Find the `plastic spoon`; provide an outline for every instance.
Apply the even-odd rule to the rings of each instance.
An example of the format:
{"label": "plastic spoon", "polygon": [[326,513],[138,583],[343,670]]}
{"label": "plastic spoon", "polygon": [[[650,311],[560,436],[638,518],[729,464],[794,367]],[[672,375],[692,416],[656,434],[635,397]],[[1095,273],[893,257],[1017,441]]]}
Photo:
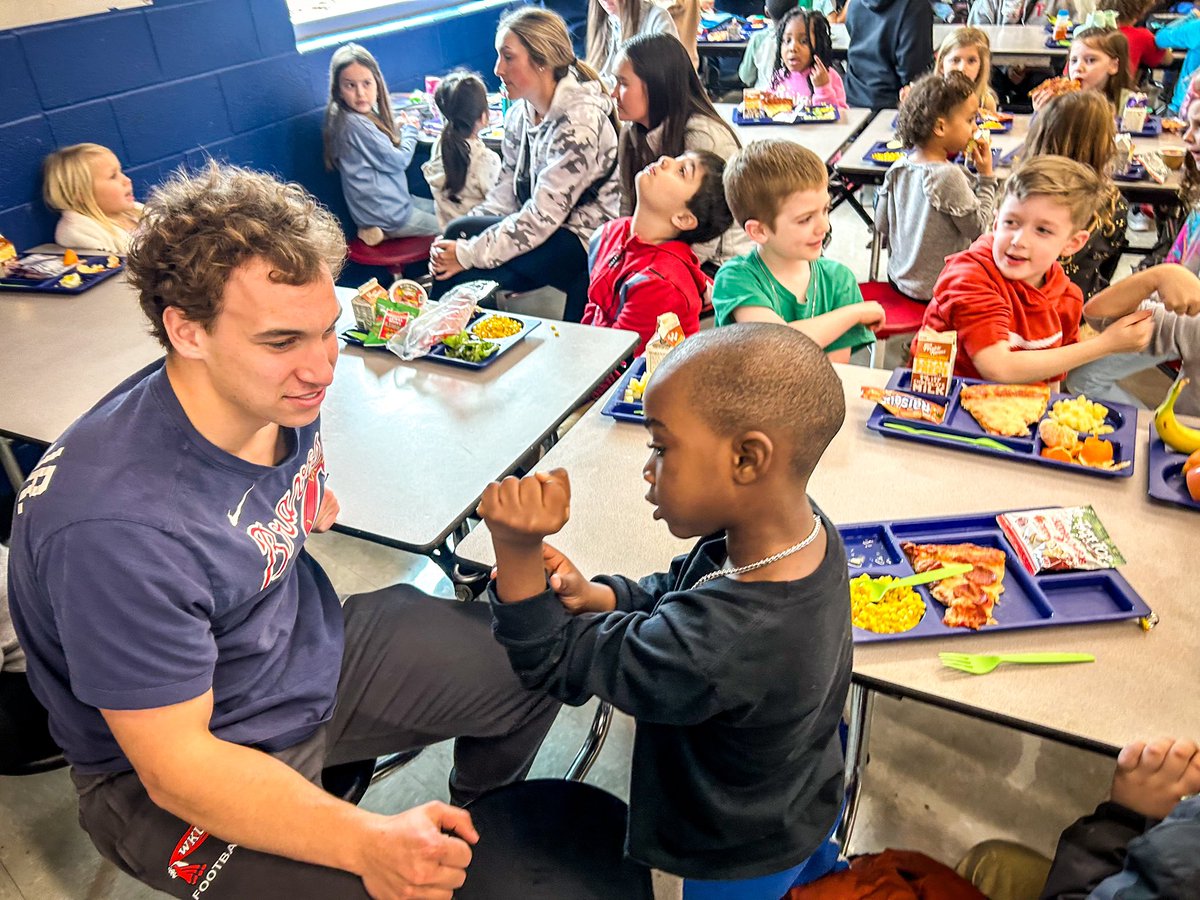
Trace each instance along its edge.
{"label": "plastic spoon", "polygon": [[867,588],[872,594],[870,602],[874,603],[880,601],[887,591],[897,587],[920,585],[937,581],[946,578],[964,574],[974,567],[968,563],[957,563],[902,578],[885,584],[880,580],[873,578],[867,582]]}

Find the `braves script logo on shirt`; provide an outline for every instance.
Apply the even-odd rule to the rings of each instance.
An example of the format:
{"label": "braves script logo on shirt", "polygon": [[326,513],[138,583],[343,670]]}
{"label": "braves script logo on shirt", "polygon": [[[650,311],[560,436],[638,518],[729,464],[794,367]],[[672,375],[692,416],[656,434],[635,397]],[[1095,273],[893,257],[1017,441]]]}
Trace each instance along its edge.
{"label": "braves script logo on shirt", "polygon": [[176,845],[171,855],[167,868],[167,874],[172,879],[181,879],[190,885],[195,885],[200,879],[207,867],[207,864],[187,864],[186,859],[191,852],[203,844],[209,836],[205,830],[193,825],[190,830],[186,832]]}
{"label": "braves script logo on shirt", "polygon": [[264,590],[283,575],[296,552],[296,539],[311,532],[322,499],[326,472],[322,441],[318,432],[306,458],[294,477],[290,488],[275,505],[273,519],[266,524],[256,521],[245,529],[265,558],[264,575],[260,590]]}

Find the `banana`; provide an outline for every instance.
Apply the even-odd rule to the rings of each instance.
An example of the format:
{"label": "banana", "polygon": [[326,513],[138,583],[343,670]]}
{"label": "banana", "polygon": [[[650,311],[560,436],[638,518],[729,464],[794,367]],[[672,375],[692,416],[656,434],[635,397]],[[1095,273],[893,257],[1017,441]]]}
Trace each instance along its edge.
{"label": "banana", "polygon": [[1191,428],[1179,423],[1175,416],[1174,407],[1180,392],[1189,383],[1189,378],[1181,377],[1175,381],[1163,402],[1154,412],[1154,426],[1159,436],[1167,446],[1181,453],[1190,454],[1200,449],[1200,429]]}

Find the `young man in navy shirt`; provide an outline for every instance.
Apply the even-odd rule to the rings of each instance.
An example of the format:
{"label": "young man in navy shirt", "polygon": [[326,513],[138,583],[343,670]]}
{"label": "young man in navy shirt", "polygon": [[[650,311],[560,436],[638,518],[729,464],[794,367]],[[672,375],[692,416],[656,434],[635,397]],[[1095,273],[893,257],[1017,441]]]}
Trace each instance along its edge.
{"label": "young man in navy shirt", "polygon": [[346,250],[339,224],[300,188],[250,171],[214,165],[198,175],[178,175],[152,197],[128,260],[128,276],[167,355],[118,386],[53,444],[18,496],[10,564],[11,612],[26,653],[31,687],[50,713],[51,731],[72,767],[83,825],[102,854],[137,879],[177,897],[448,897],[463,881],[476,835],[467,811],[435,801],[389,817],[334,799],[318,786],[322,768],[459,736],[450,787],[456,802],[524,776],[557,710],[557,702],[522,689],[491,635],[487,606],[434,599],[405,584],[352,598],[341,608],[328,578],[303,548],[307,534],[331,527],[338,503],[328,488],[319,413],[338,355],[334,281]]}

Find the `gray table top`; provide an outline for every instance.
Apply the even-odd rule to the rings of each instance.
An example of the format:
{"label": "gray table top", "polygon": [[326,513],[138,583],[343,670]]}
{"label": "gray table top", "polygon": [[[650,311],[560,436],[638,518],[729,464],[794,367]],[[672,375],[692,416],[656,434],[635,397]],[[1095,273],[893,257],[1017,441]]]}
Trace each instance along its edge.
{"label": "gray table top", "polygon": [[754,141],[772,138],[786,139],[800,144],[810,149],[827,162],[833,157],[840,148],[863,128],[871,117],[870,110],[858,108],[842,110],[838,123],[798,125],[765,125],[749,126],[733,125],[732,115],[737,103],[717,103],[716,108],[722,119],[731,124],[743,145]]}
{"label": "gray table top", "polygon": [[0,397],[0,433],[45,444],[52,443],[74,420],[129,375],[163,355],[163,348],[149,335],[147,321],[123,272],[78,295],[42,294],[0,290]]}
{"label": "gray table top", "polygon": [[[1195,545],[1196,513],[1153,503],[1146,497],[1148,413],[1141,414],[1135,471],[1131,478],[1102,479],[882,437],[864,427],[873,405],[859,398],[862,385],[884,385],[890,372],[838,365],[847,400],[847,421],[824,456],[810,487],[812,497],[837,524],[1063,505],[1092,504],[1129,562],[1120,571],[1162,619],[1149,633],[1131,621],[860,645],[855,648],[855,678],[881,690],[912,696],[1085,746],[1110,750],[1147,735],[1200,735],[1200,703],[1195,699],[1195,676],[1200,664],[1200,606],[1194,602],[1194,565],[1185,565],[1185,547]],[[570,472],[573,491],[570,523],[549,541],[569,556],[586,576],[615,571],[635,578],[665,569],[670,558],[692,544],[672,537],[663,523],[652,520],[640,471],[648,454],[644,429],[600,416],[598,403],[539,464],[541,470],[563,465]],[[1095,654],[1095,664],[1054,667],[1003,667],[985,678],[941,668],[938,651],[968,652],[1081,651]],[[480,526],[458,548],[459,557],[486,566],[494,559],[487,527]]]}
{"label": "gray table top", "polygon": [[[993,62],[999,64],[1010,64],[1041,61],[1045,64],[1051,57],[1065,57],[1068,53],[1067,48],[1049,48],[1044,45],[1050,36],[1042,24],[1032,25],[990,25],[978,26],[989,38]],[[832,24],[831,31],[833,50],[839,54],[844,54],[849,45],[849,35],[845,24]],[[940,23],[933,25],[933,45],[936,50],[947,35],[962,26]]]}
{"label": "gray table top", "polygon": [[[898,114],[896,109],[886,109],[878,112],[841,156],[834,168],[858,182],[881,183],[887,168],[866,161],[862,158],[877,141],[891,140],[895,135],[892,124]],[[1181,181],[1182,170],[1169,170],[1168,177],[1162,185],[1148,179],[1138,182],[1116,182],[1117,187],[1124,192],[1135,191],[1140,194],[1171,199],[1177,197]],[[992,146],[1000,150],[1002,156],[1019,147],[1027,136],[1031,115],[1018,114],[1013,117],[1012,129],[1006,133],[991,132]],[[1138,137],[1133,139],[1135,150],[1183,147],[1182,136],[1164,131],[1160,136],[1146,138]],[[1009,169],[1006,165],[996,167],[996,175],[1002,179]]]}
{"label": "gray table top", "polygon": [[[637,344],[634,332],[546,321],[510,351],[480,371],[424,360],[405,362],[387,351],[344,346],[321,414],[332,487],[342,505],[337,530],[418,552],[430,552],[473,511],[486,484],[507,474],[560,423]],[[345,310],[339,329],[353,326],[348,310],[350,292],[340,292]]]}
{"label": "gray table top", "polygon": [[[506,474],[568,414],[636,344],[635,333],[546,321],[523,342],[484,370],[476,371],[420,360],[406,363],[387,351],[343,347],[334,383],[322,408],[324,436],[334,490],[342,506],[341,529],[369,538],[424,553],[436,545],[470,513],[487,482]],[[76,296],[0,292],[0,428],[0,433],[47,444],[124,378],[163,355],[160,346],[148,335],[143,314],[122,274]],[[338,288],[344,311],[339,330],[353,325],[348,301],[353,290]]]}

